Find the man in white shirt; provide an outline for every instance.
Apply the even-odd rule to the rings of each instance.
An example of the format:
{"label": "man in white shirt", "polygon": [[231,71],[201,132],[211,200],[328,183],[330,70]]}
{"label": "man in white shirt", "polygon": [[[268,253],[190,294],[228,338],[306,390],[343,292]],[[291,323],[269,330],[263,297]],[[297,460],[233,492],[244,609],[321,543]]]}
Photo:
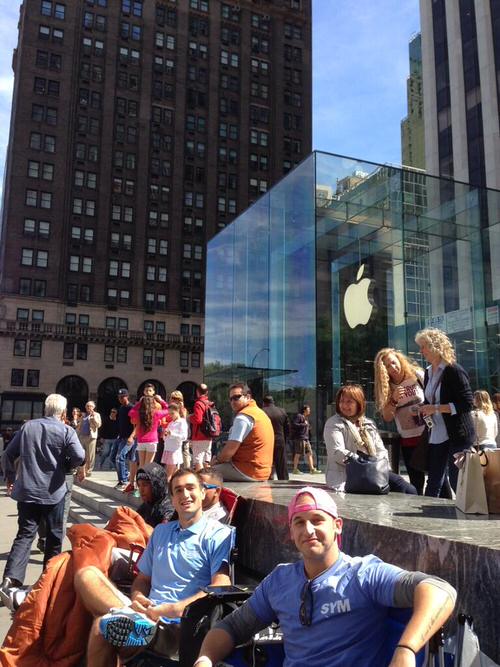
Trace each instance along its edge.
{"label": "man in white shirt", "polygon": [[202,480],[205,490],[205,497],[202,502],[202,507],[204,516],[220,521],[222,523],[227,523],[229,513],[220,500],[223,483],[223,479],[221,475],[212,468],[206,468],[199,471],[199,475]]}

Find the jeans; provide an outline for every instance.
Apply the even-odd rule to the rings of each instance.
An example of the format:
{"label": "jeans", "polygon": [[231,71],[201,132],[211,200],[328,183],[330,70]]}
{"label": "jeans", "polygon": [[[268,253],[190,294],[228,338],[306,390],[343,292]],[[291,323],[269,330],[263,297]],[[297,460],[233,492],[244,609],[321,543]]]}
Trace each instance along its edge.
{"label": "jeans", "polygon": [[448,474],[451,486],[455,492],[456,491],[458,476],[458,469],[454,464],[454,454],[462,451],[467,448],[463,443],[455,444],[448,440],[438,444],[433,444],[429,443],[429,469],[427,486],[425,491],[425,495],[431,497],[440,497],[441,490]]}
{"label": "jeans", "polygon": [[[64,507],[62,531],[62,535],[63,541],[66,534],[66,527],[70,509],[71,503],[72,490],[74,482],[74,476],[72,472],[71,473],[67,473],[65,478],[66,480],[67,491],[64,500]],[[42,518],[39,524],[38,531],[38,535],[40,539],[45,539],[47,535],[47,530],[46,523],[44,518]]]}
{"label": "jeans", "polygon": [[287,451],[284,443],[282,444],[275,442],[273,454],[273,462],[278,480],[288,480],[289,476],[287,466]]}
{"label": "jeans", "polygon": [[18,531],[9,554],[4,573],[4,577],[15,579],[23,583],[33,541],[37,533],[38,527],[42,519],[45,521],[46,529],[45,547],[43,565],[44,569],[49,559],[61,552],[63,536],[63,521],[66,498],[64,496],[56,505],[43,505],[36,503],[18,502]]}
{"label": "jeans", "polygon": [[415,487],[407,482],[404,478],[390,470],[389,475],[389,487],[391,492],[396,492],[413,495],[417,495],[417,491]]}
{"label": "jeans", "polygon": [[425,473],[412,467],[411,464],[411,459],[415,449],[414,447],[401,447],[401,451],[405,465],[411,484],[416,488],[418,495],[423,495],[423,492],[425,480]]}
{"label": "jeans", "polygon": [[103,445],[102,452],[100,458],[100,462],[99,466],[101,470],[102,469],[107,458],[109,458],[112,470],[115,466],[115,462],[118,444],[118,438],[113,439],[103,439]]}
{"label": "jeans", "polygon": [[121,483],[126,483],[129,477],[127,464],[127,460],[135,461],[137,445],[136,440],[130,445],[125,438],[117,438],[117,447],[116,466],[118,477],[118,481]]}

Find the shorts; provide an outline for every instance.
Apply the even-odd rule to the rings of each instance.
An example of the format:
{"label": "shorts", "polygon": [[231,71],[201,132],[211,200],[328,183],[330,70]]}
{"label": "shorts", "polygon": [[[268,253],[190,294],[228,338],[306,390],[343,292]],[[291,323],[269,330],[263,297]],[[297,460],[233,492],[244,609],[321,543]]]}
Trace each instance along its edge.
{"label": "shorts", "polygon": [[295,439],[292,441],[293,449],[293,453],[296,455],[305,455],[312,454],[312,448],[309,440],[305,439]]}
{"label": "shorts", "polygon": [[164,450],[161,462],[167,465],[182,465],[183,461],[182,452],[182,447],[173,451]]}
{"label": "shorts", "polygon": [[143,451],[152,453],[156,453],[157,446],[158,442],[146,442],[142,443],[138,443],[137,446],[137,450],[138,452]]}
{"label": "shorts", "polygon": [[190,443],[193,455],[193,462],[194,464],[203,466],[204,463],[210,463],[212,456],[212,450],[211,448],[212,444],[212,440],[200,440],[196,441],[190,441]]}

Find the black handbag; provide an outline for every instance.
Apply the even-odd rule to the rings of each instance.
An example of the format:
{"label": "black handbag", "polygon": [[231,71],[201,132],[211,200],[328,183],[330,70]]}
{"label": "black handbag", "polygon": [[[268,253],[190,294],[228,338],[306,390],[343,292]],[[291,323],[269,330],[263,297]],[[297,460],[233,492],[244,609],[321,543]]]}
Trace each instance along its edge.
{"label": "black handbag", "polygon": [[346,465],[346,478],[345,493],[364,494],[383,495],[389,493],[389,463],[387,458],[380,458],[368,455],[363,452],[358,451],[356,456],[350,457]]}
{"label": "black handbag", "polygon": [[426,473],[429,469],[429,428],[426,426],[421,434],[419,442],[415,447],[411,455],[410,464],[412,468],[418,471]]}

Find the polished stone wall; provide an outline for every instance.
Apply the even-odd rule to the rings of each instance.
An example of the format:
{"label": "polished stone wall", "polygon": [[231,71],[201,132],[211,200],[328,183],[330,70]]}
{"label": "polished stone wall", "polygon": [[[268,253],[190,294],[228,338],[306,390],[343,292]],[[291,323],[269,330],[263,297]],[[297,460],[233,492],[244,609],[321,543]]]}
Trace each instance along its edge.
{"label": "polished stone wall", "polygon": [[[465,611],[473,616],[483,652],[500,663],[500,596],[499,592],[500,570],[500,515],[481,516],[465,515],[454,507],[453,501],[397,494],[382,496],[333,494],[344,522],[342,549],[352,556],[373,553],[382,559],[409,570],[418,570],[437,575],[449,581],[458,591],[457,611]],[[263,577],[278,563],[296,561],[299,555],[290,539],[287,521],[287,503],[301,484],[292,482],[272,482],[264,484],[230,484],[243,497],[237,514],[239,563]]]}

